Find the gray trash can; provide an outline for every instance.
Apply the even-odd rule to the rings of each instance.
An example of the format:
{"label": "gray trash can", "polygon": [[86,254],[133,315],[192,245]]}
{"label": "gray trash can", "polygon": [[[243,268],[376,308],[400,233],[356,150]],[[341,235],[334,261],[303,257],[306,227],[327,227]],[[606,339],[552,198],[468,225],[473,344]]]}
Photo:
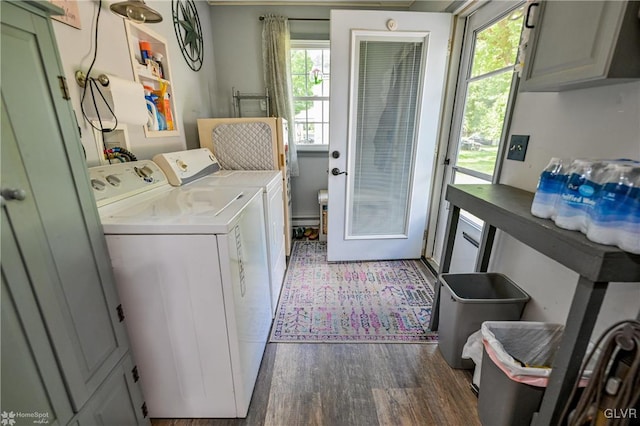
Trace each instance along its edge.
{"label": "gray trash can", "polygon": [[444,358],[451,367],[456,368],[473,369],[474,363],[470,360],[461,358],[463,348],[469,336],[480,328],[484,321],[515,321],[520,319],[529,296],[506,276],[498,273],[469,273],[467,274],[441,274],[440,279],[442,285],[440,295],[439,334],[439,348]]}
{"label": "gray trash can", "polygon": [[[482,335],[484,340],[478,403],[478,415],[483,425],[500,426],[529,426],[533,416],[539,409],[551,371],[551,366],[564,331],[564,325],[536,322],[512,322],[489,321],[482,324]],[[589,370],[584,377],[591,375]],[[488,355],[490,349],[493,356]]]}
{"label": "gray trash can", "polygon": [[530,425],[534,413],[538,411],[546,388],[533,386],[513,381],[495,364],[484,349],[480,380],[481,384],[478,397],[478,415],[483,425],[490,426],[526,426]]}

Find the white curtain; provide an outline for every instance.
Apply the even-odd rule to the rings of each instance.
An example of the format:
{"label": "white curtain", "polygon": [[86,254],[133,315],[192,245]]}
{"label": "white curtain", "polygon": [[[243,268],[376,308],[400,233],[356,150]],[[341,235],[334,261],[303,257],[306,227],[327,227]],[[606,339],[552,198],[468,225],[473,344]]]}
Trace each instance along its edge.
{"label": "white curtain", "polygon": [[[289,23],[286,17],[271,15],[264,15],[262,38],[263,45],[264,83],[268,89],[271,100],[273,115],[286,119],[289,125],[293,127],[293,106],[291,80],[290,53],[290,38]],[[299,171],[297,151],[292,135],[293,132],[289,132],[289,169],[292,176],[299,176]]]}

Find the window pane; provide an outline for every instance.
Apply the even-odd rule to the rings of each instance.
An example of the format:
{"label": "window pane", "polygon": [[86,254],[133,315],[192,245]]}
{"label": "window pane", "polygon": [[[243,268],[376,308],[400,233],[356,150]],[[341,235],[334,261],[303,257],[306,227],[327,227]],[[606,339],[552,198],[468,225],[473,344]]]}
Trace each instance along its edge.
{"label": "window pane", "polygon": [[487,28],[478,33],[475,46],[471,76],[474,77],[507,67],[515,64],[522,26],[523,14],[523,8],[519,8],[513,13]]}
{"label": "window pane", "polygon": [[291,70],[292,74],[306,74],[305,57],[305,51],[303,50],[291,49]]}
{"label": "window pane", "polygon": [[292,88],[293,96],[296,97],[303,96],[307,96],[307,79],[306,75],[292,75]]}
{"label": "window pane", "polygon": [[292,85],[294,100],[294,137],[296,142],[302,145],[315,144],[328,144],[328,124],[329,116],[328,111],[330,86],[329,81],[330,49],[319,47],[302,48],[294,46],[291,51]]}
{"label": "window pane", "polygon": [[510,89],[513,72],[509,70],[502,73],[493,75],[489,77],[473,81],[468,84],[467,97],[464,112],[461,135],[456,165],[490,175],[493,175]]}
{"label": "window pane", "polygon": [[330,95],[330,84],[329,75],[327,74],[326,73],[322,84],[322,91],[321,96],[325,97],[329,97]]}
{"label": "window pane", "polygon": [[329,125],[327,124],[323,124],[322,129],[323,127],[323,136],[321,142],[323,144],[329,144]]}

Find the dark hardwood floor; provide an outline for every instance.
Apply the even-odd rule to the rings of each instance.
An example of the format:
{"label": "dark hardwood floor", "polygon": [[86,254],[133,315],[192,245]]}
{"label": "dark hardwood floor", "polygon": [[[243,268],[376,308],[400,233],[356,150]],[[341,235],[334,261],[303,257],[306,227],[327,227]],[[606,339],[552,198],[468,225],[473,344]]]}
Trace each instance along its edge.
{"label": "dark hardwood floor", "polygon": [[234,426],[239,425],[304,426],[309,425],[344,426],[405,425],[409,426],[426,425],[468,426],[480,424],[477,414],[477,400],[470,388],[471,374],[466,371],[451,369],[442,357],[435,344],[324,344],[272,343],[267,345],[247,419],[152,419],[152,426]]}

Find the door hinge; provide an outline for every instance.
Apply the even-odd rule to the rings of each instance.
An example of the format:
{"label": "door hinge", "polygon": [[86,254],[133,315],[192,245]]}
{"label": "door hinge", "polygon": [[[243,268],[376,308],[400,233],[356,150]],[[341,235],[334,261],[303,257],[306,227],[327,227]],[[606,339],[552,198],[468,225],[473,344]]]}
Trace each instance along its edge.
{"label": "door hinge", "polygon": [[62,98],[65,100],[70,100],[69,90],[68,87],[66,79],[64,76],[58,76],[60,91],[61,89]]}
{"label": "door hinge", "polygon": [[448,158],[446,158],[443,163],[443,164],[447,166],[450,165],[450,159]]}
{"label": "door hinge", "polygon": [[148,410],[145,402],[141,407],[141,410],[144,418],[146,418],[148,415]]}
{"label": "door hinge", "polygon": [[116,307],[118,316],[120,322],[122,322],[125,318],[122,306],[121,304]]}
{"label": "door hinge", "polygon": [[133,370],[132,368],[132,375],[135,383],[139,381],[139,375],[138,371],[137,366],[134,366]]}

